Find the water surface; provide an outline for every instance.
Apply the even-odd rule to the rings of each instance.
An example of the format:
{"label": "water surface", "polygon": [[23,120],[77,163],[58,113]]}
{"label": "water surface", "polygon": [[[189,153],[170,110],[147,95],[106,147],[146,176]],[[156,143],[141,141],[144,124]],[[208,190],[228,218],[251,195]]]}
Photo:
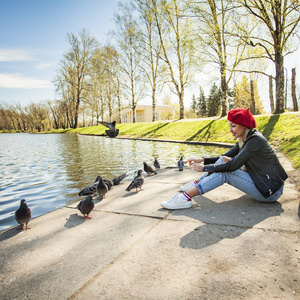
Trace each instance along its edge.
{"label": "water surface", "polygon": [[224,148],[176,143],[117,139],[113,139],[105,137],[70,134],[49,134],[9,133],[0,135],[0,231],[15,225],[14,212],[19,206],[20,200],[25,198],[32,211],[32,216],[36,217],[82,199],[78,195],[79,191],[94,181],[97,175],[101,175],[105,178],[111,179],[125,172],[129,175],[124,181],[130,181],[133,177],[136,170],[143,168],[143,160],[153,166],[154,157],[158,157],[161,167],[176,166],[181,154],[186,158],[193,156],[199,157],[203,156],[218,155],[225,152]]}

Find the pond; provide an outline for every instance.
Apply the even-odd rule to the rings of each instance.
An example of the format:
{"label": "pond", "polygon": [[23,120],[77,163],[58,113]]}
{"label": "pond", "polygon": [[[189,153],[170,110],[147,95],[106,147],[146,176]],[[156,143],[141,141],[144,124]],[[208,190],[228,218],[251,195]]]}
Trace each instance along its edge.
{"label": "pond", "polygon": [[136,170],[143,169],[143,161],[153,166],[154,157],[157,157],[162,167],[176,167],[180,156],[184,156],[184,158],[217,155],[224,153],[226,149],[218,147],[194,145],[179,143],[146,141],[127,139],[114,139],[106,137],[78,135],[74,134],[40,134],[18,133],[0,134],[0,166],[1,170],[0,177],[0,231],[17,224],[14,218],[14,212],[19,206],[20,200],[24,198],[31,209],[33,218],[80,200],[78,193],[81,189],[91,184],[99,174],[104,178],[111,179],[125,172],[129,175],[123,181],[131,181]]}

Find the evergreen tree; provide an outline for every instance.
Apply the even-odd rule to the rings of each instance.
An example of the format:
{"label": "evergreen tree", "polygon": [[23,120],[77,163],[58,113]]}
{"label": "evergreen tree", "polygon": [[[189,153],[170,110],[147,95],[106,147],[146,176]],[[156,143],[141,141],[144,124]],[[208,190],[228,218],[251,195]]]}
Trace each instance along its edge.
{"label": "evergreen tree", "polygon": [[192,109],[195,111],[196,114],[198,109],[197,104],[195,94],[193,94],[192,99],[192,103],[190,107]]}
{"label": "evergreen tree", "polygon": [[205,116],[207,115],[207,111],[206,98],[203,90],[201,86],[199,87],[200,89],[200,94],[198,98],[197,97],[198,103],[198,111],[199,117],[201,116]]}
{"label": "evergreen tree", "polygon": [[215,82],[211,88],[210,93],[210,94],[208,98],[207,105],[208,117],[215,116],[219,113],[220,109],[221,101],[222,98],[221,91],[220,87],[217,86]]}

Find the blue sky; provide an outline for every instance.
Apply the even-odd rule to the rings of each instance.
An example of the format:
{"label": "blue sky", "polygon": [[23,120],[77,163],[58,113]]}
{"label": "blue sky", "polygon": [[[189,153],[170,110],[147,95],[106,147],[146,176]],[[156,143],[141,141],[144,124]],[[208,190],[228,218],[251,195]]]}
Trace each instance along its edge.
{"label": "blue sky", "polygon": [[55,99],[55,90],[52,82],[59,67],[59,62],[62,58],[64,53],[68,51],[69,45],[66,39],[67,33],[78,34],[85,27],[100,43],[106,41],[107,33],[114,28],[113,16],[117,9],[119,0],[6,0],[0,0],[0,102],[26,104]]}

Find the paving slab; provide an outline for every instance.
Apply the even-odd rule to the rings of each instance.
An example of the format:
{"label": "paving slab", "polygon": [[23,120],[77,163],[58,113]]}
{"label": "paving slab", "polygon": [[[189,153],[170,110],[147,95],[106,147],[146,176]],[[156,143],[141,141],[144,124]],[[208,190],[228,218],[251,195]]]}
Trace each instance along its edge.
{"label": "paving slab", "polygon": [[[36,218],[30,222],[30,230],[20,232],[14,227],[0,233],[0,299],[276,299],[300,299],[300,226],[298,210],[299,196],[293,183],[288,179],[282,196],[278,202],[271,204],[259,203],[232,187],[226,184],[202,196],[194,197],[192,209],[169,211],[160,207],[160,203],[178,191],[180,185],[196,178],[197,174],[187,167],[180,173],[177,168],[161,169],[155,176],[145,176],[145,183],[141,192],[125,192],[128,182],[124,182],[107,193],[106,198],[96,204],[91,214],[92,220],[84,219],[76,208],[76,203]],[[282,162],[288,165],[287,161],[281,156]]]}

